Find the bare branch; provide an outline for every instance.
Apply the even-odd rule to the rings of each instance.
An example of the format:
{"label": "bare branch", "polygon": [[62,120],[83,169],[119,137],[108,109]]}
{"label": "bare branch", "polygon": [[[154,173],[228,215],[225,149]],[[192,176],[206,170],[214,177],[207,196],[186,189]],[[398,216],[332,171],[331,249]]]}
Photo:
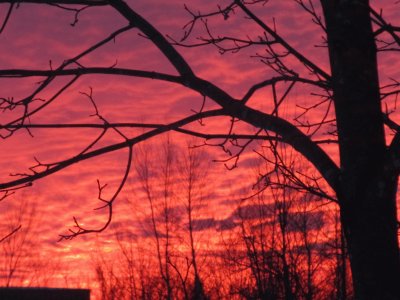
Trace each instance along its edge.
{"label": "bare branch", "polygon": [[13,235],[21,229],[22,225],[20,225],[14,229],[9,233],[5,236],[1,238],[0,239],[0,243],[2,242]]}
{"label": "bare branch", "polygon": [[[273,85],[274,84],[280,82],[297,82],[314,85],[324,89],[328,88],[327,82],[323,81],[316,81],[304,78],[292,76],[282,76],[278,77],[274,77],[263,81],[252,86],[245,95],[242,99],[243,102],[246,103],[256,91],[262,88]],[[0,74],[1,76],[1,72],[0,70]]]}
{"label": "bare branch", "polygon": [[73,75],[78,76],[90,74],[99,74],[114,75],[129,76],[147,78],[151,79],[155,79],[183,84],[181,77],[157,72],[112,67],[83,67],[79,68],[66,69],[48,70],[36,70],[18,69],[0,70],[0,77],[7,78],[18,78],[43,76],[48,77],[65,76],[69,76]]}
{"label": "bare branch", "polygon": [[187,62],[183,58],[163,36],[160,32],[156,30],[153,26],[142,17],[134,11],[124,2],[120,0],[114,0],[109,4],[113,7],[123,16],[128,20],[131,25],[136,27],[140,29],[160,50],[172,64],[176,69],[182,76],[192,76],[193,72]]}
{"label": "bare branch", "polygon": [[[68,88],[78,79],[80,75],[77,75],[71,80],[66,84],[47,101],[43,104],[31,111],[29,111],[28,107],[30,103],[37,99],[38,93],[42,91],[49,86],[51,82],[55,79],[57,75],[53,75],[52,76],[50,72],[47,77],[33,93],[29,96],[17,101],[0,98],[0,109],[5,110],[11,110],[18,106],[22,106],[24,109],[22,116],[8,123],[9,125],[19,123],[23,124],[26,119],[31,116],[40,111],[45,107],[51,103],[61,94]],[[133,28],[134,27],[129,25],[121,28],[117,30],[104,39],[72,58],[67,60],[54,71],[60,71],[69,65],[78,63],[78,60],[102,46],[115,38],[116,36]],[[18,76],[28,76],[29,71],[22,71]],[[10,132],[11,133],[5,137],[9,136],[14,132]]]}
{"label": "bare branch", "polygon": [[75,217],[73,218],[75,225],[75,229],[69,229],[70,234],[60,235],[60,240],[70,240],[80,235],[91,233],[98,233],[104,231],[110,224],[112,220],[113,212],[113,204],[125,185],[131,169],[133,153],[133,148],[131,144],[128,148],[128,155],[126,168],[122,179],[117,189],[113,195],[109,200],[104,200],[102,197],[102,192],[105,186],[101,186],[98,180],[98,186],[99,192],[98,199],[106,204],[103,205],[95,210],[107,208],[108,212],[108,216],[104,225],[97,229],[88,229],[81,226],[78,221]]}
{"label": "bare branch", "polygon": [[48,168],[45,171],[36,173],[25,177],[0,184],[0,190],[8,190],[8,189],[32,183],[37,180],[55,173],[72,165],[81,161],[96,157],[103,154],[108,153],[132,146],[140,142],[163,133],[185,125],[202,118],[225,115],[224,110],[218,109],[196,114],[177,121],[150,131],[130,139],[126,141],[108,146],[78,155],[60,162],[55,165]]}
{"label": "bare branch", "polygon": [[0,28],[0,35],[3,32],[9,20],[13,9],[15,5],[15,3],[10,3],[10,5],[8,11],[4,20]]}
{"label": "bare branch", "polygon": [[235,3],[253,20],[279,43],[288,50],[287,51],[295,57],[317,75],[320,76],[326,80],[330,81],[330,75],[328,74],[311,61],[304,56],[295,49],[289,44],[285,40],[266,24],[261,20],[244,4],[239,0],[235,0]]}

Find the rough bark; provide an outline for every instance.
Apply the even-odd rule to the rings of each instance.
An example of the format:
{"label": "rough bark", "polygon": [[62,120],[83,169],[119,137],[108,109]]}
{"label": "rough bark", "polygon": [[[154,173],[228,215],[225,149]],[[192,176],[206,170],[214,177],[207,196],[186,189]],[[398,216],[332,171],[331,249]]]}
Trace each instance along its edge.
{"label": "rough bark", "polygon": [[400,268],[397,236],[396,193],[398,176],[390,162],[386,145],[379,91],[379,84],[377,66],[377,52],[370,19],[369,0],[327,1],[322,1],[326,21],[334,98],[339,139],[341,178],[337,194],[341,207],[341,219],[348,245],[356,299],[400,299],[399,285],[400,281]]}

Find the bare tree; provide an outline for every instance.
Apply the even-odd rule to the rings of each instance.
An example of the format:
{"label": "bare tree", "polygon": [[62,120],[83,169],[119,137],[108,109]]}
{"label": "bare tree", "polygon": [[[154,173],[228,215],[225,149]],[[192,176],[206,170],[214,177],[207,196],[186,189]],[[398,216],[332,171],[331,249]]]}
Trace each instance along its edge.
{"label": "bare tree", "polygon": [[162,280],[167,299],[173,299],[173,284],[171,276],[171,234],[172,218],[171,209],[172,187],[172,177],[173,157],[171,144],[167,143],[162,145],[163,150],[159,156],[157,168],[158,172],[152,168],[149,159],[149,149],[141,150],[142,154],[137,156],[136,169],[140,182],[147,199],[149,206],[151,227],[151,231],[154,237],[156,248],[156,253],[159,269],[159,274]]}
{"label": "bare tree", "polygon": [[[50,127],[87,127],[100,128],[101,134],[79,153],[57,162],[38,162],[27,172],[0,185],[4,198],[16,189],[32,185],[36,181],[87,159],[122,149],[127,149],[128,155],[125,173],[118,188],[110,198],[104,199],[99,185],[99,199],[109,211],[109,216],[103,227],[95,229],[83,228],[77,219],[75,229],[67,238],[82,234],[104,230],[111,221],[113,204],[125,183],[131,166],[133,145],[168,131],[176,131],[209,139],[224,138],[218,145],[229,154],[234,167],[240,156],[254,139],[278,141],[290,145],[315,167],[329,187],[333,191],[340,206],[341,220],[349,251],[355,294],[358,299],[399,299],[400,266],[397,233],[396,199],[399,169],[399,155],[400,139],[399,126],[395,121],[396,98],[399,84],[397,78],[390,81],[382,75],[379,81],[377,55],[394,55],[400,48],[399,28],[386,20],[384,14],[370,6],[370,2],[378,6],[379,1],[358,0],[342,1],[313,1],[293,0],[298,6],[298,13],[308,13],[316,25],[316,35],[323,35],[323,47],[318,48],[329,55],[330,71],[323,64],[319,65],[292,44],[275,26],[258,14],[257,5],[273,5],[269,1],[261,0],[248,1],[234,0],[219,6],[213,11],[203,13],[186,8],[191,19],[186,25],[182,39],[167,38],[148,21],[123,0],[20,0],[0,0],[1,4],[9,4],[0,32],[6,35],[7,25],[17,8],[26,3],[49,5],[74,14],[73,26],[90,8],[102,6],[117,13],[127,24],[75,56],[54,67],[39,69],[4,69],[0,71],[1,78],[42,77],[42,81],[25,97],[1,96],[0,107],[4,113],[15,113],[2,124],[4,132],[2,136],[9,139],[21,128]],[[204,107],[198,112],[166,124],[121,124],[108,122],[97,109],[95,116],[101,120],[102,124],[30,124],[29,119],[50,105],[57,105],[54,101],[83,77],[92,74],[118,75],[159,80],[184,87],[198,93],[200,99],[215,103],[221,108],[208,110]],[[240,99],[217,85],[198,76],[185,58],[177,51],[177,47],[198,47],[214,45],[221,53],[238,52],[261,46],[264,52],[255,51],[255,56],[274,71],[274,75],[256,80]],[[124,32],[138,31],[153,44],[176,71],[177,75],[143,70],[104,66],[85,66],[81,60]],[[296,118],[286,118],[281,109],[290,97],[294,85],[302,85],[316,95]],[[231,126],[225,133],[213,132],[198,132],[182,127],[198,120],[224,116],[231,118]],[[255,30],[250,34],[216,34],[210,20],[221,17],[233,27],[243,15]],[[268,110],[256,109],[252,102],[256,92],[266,88],[271,88],[272,98]],[[141,134],[129,137],[120,131],[121,126],[153,128]],[[329,142],[336,143],[340,158],[339,165],[320,144]],[[109,130],[115,132],[122,141],[104,146],[98,144]],[[254,127],[254,133],[239,134],[238,120]],[[69,76],[67,81],[51,95],[43,93],[53,91],[55,79]],[[195,41],[190,39],[201,25],[206,33]],[[315,185],[307,188],[317,191],[321,181],[315,176]],[[309,111],[319,112],[318,117],[307,117]],[[324,132],[331,134],[327,139],[319,139]],[[93,100],[93,93],[86,93],[87,97]],[[236,151],[227,149],[230,142]],[[393,138],[386,141],[391,133]]]}
{"label": "bare tree", "polygon": [[[143,193],[148,201],[150,216],[148,216],[151,227],[150,231],[154,237],[157,258],[161,277],[165,284],[168,298],[173,298],[178,296],[177,285],[181,287],[182,297],[186,299],[206,299],[203,282],[200,276],[200,265],[198,259],[198,248],[195,231],[203,230],[200,225],[196,225],[197,212],[201,206],[205,205],[204,200],[206,196],[205,187],[207,170],[204,152],[191,146],[187,152],[178,152],[176,146],[168,140],[159,145],[139,148],[137,152],[135,165]],[[149,161],[149,156],[154,156],[156,162]],[[159,148],[164,149],[158,152],[154,150]],[[182,246],[186,244],[188,249]]]}
{"label": "bare tree", "polygon": [[[189,148],[187,152],[179,152],[177,147],[168,140],[157,144],[138,146],[135,151],[135,166],[137,175],[133,181],[137,183],[129,201],[132,207],[131,225],[115,228],[118,244],[112,260],[100,248],[94,256],[96,276],[104,299],[147,299],[160,298],[207,299],[201,273],[204,259],[201,255],[206,251],[199,251],[197,232],[202,230],[202,225],[196,222],[200,216],[197,211],[205,205],[205,198],[207,194],[204,190],[206,182],[207,165],[202,149]],[[137,206],[137,201],[146,200],[148,205]],[[142,224],[136,229],[134,224]],[[202,246],[207,246],[205,241]]]}
{"label": "bare tree", "polygon": [[316,207],[312,207],[311,203],[320,203],[315,199],[311,201],[314,196],[310,194],[297,192],[294,188],[290,188],[287,177],[277,173],[270,175],[270,180],[275,177],[274,183],[266,189],[265,186],[253,196],[242,203],[238,209],[238,214],[240,221],[240,235],[243,241],[246,255],[232,259],[242,266],[247,264],[254,281],[254,287],[243,290],[247,298],[255,297],[259,299],[324,299],[318,291],[326,287],[322,287],[317,290],[316,285],[324,281],[316,279],[315,272],[323,273],[321,266],[328,262],[323,250],[326,239],[320,237],[318,233],[322,225],[322,211]]}
{"label": "bare tree", "polygon": [[[196,226],[195,223],[195,215],[199,206],[205,205],[204,201],[207,196],[205,191],[207,174],[207,160],[204,152],[195,149],[189,143],[187,153],[183,153],[177,163],[180,175],[181,175],[180,185],[180,189],[183,194],[181,197],[185,207],[187,218],[187,228],[189,239],[191,261],[190,263],[193,267],[194,278],[193,282],[193,286],[191,294],[191,299],[195,300],[200,300],[207,299],[204,288],[204,285],[200,275],[198,259],[198,248],[195,237]],[[203,228],[197,228],[197,230],[201,230]]]}
{"label": "bare tree", "polygon": [[113,253],[105,253],[100,246],[92,257],[94,270],[99,287],[99,292],[102,299],[139,299],[143,300],[163,297],[165,294],[164,288],[160,285],[160,279],[157,273],[157,261],[152,254],[153,252],[148,246],[144,245],[132,236],[126,228],[115,228],[115,245]]}
{"label": "bare tree", "polygon": [[39,286],[45,284],[52,276],[56,268],[56,261],[48,258],[44,259],[38,249],[39,241],[36,236],[40,221],[35,202],[29,202],[26,198],[15,202],[17,206],[16,209],[2,212],[1,217],[3,222],[2,230],[9,233],[0,245],[1,252],[0,261],[0,284],[7,287],[9,286],[22,284]]}

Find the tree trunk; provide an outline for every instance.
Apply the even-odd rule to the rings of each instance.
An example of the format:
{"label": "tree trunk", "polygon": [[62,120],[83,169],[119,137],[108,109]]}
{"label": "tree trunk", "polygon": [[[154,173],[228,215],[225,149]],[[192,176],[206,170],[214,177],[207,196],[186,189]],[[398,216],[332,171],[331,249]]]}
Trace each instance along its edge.
{"label": "tree trunk", "polygon": [[328,43],[331,68],[333,93],[339,139],[341,180],[337,194],[341,208],[341,220],[348,246],[356,299],[400,299],[400,268],[397,235],[396,194],[398,177],[387,154],[380,99],[376,52],[376,47],[370,19],[369,0],[354,0],[342,1],[322,0],[327,29]]}

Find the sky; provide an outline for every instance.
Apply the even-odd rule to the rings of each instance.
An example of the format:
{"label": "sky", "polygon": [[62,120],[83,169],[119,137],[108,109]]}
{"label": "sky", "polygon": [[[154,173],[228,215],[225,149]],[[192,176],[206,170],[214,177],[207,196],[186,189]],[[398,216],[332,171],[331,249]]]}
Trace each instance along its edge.
{"label": "sky", "polygon": [[[117,188],[124,174],[128,153],[125,149],[94,158],[74,165],[52,176],[36,181],[32,187],[21,189],[0,203],[0,232],[8,232],[10,222],[18,225],[18,211],[24,206],[26,216],[33,215],[31,241],[40,260],[51,265],[47,280],[49,285],[58,286],[87,287],[93,276],[93,264],[98,251],[114,253],[116,233],[125,232],[125,236],[145,237],[146,231],[141,227],[148,218],[148,207],[137,171],[147,154],[153,168],[151,177],[157,178],[164,159],[162,149],[168,141],[173,145],[176,157],[183,158],[188,145],[202,145],[205,141],[174,133],[153,138],[134,151],[134,165],[125,186],[115,202],[112,225],[105,231],[58,242],[59,237],[73,227],[73,217],[89,228],[100,228],[107,218],[106,210],[93,210],[101,205],[98,199],[98,183],[107,185],[104,196],[110,197]],[[202,108],[203,97],[180,85],[139,78],[97,75],[82,77],[51,104],[29,120],[32,124],[55,123],[101,123],[88,96],[91,92],[100,115],[109,122],[167,123],[192,114]],[[110,8],[99,7],[82,10],[74,27],[74,13],[57,7],[21,3],[12,13],[5,29],[0,35],[0,69],[53,69],[125,25],[126,21]],[[260,160],[254,150],[260,151],[260,143],[253,142],[241,156],[237,168],[229,172],[221,160],[228,158],[221,148],[209,146],[196,148],[205,158],[207,173],[203,175],[207,182],[207,204],[199,209],[198,224],[212,220],[204,235],[227,230],[243,194],[248,195],[257,177]],[[0,182],[10,181],[10,174],[26,173],[36,162],[49,163],[76,155],[100,134],[98,129],[33,129],[29,131],[19,130],[6,139],[1,139]],[[197,75],[214,83],[239,100],[253,84],[275,75],[260,59],[266,50],[261,47],[246,48],[237,53],[221,53],[212,45],[200,47],[176,47]],[[296,1],[266,1],[265,5],[258,5],[255,13],[266,22],[273,25],[288,42],[327,72],[329,68],[327,52],[323,44],[323,32],[295,2]],[[175,70],[155,47],[135,29],[120,35],[112,42],[84,57],[79,63],[84,66],[121,67],[176,74]],[[188,1],[128,0],[127,3],[165,35],[179,41],[186,30],[182,27],[192,19],[184,6],[194,12],[206,12],[223,7],[230,1]],[[207,24],[214,36],[231,36],[255,39],[264,32],[237,10],[226,21],[220,16],[209,18]],[[317,102],[320,96],[310,95],[311,90],[298,83],[280,109],[280,115],[294,123],[305,107]],[[18,99],[26,96],[36,87],[41,78],[0,79],[1,97]],[[399,69],[391,54],[379,55],[381,85],[387,84],[398,75]],[[203,132],[226,133],[230,123],[228,118],[204,119],[204,125],[196,123],[186,128]],[[271,113],[273,99],[271,89],[261,89],[250,99],[249,106]],[[371,1],[376,10],[384,9],[384,15],[390,20],[395,20],[398,15],[398,5],[395,0]],[[311,123],[322,119],[328,107],[325,103],[303,116],[300,121]],[[37,96],[42,99],[48,99],[68,81],[67,77],[58,79]],[[199,43],[198,37],[207,36],[204,24],[199,21],[185,44]],[[103,146],[122,141],[124,137],[110,130],[96,147]],[[11,112],[3,112],[0,117],[0,125],[14,118],[22,112],[18,108]],[[310,77],[306,69],[290,58],[286,61],[303,76]],[[322,146],[338,164],[338,154],[334,143]],[[235,124],[235,133],[254,133],[254,129],[244,124]],[[330,125],[326,125],[315,135],[316,139],[329,138]],[[131,136],[141,133],[145,129],[122,129],[124,135]],[[8,4],[0,4],[0,20],[5,19]],[[205,109],[217,108],[215,104],[206,98]],[[287,85],[276,86],[278,95],[283,93]],[[42,104],[41,100],[36,100],[32,107]],[[318,1],[314,1],[318,12]]]}

